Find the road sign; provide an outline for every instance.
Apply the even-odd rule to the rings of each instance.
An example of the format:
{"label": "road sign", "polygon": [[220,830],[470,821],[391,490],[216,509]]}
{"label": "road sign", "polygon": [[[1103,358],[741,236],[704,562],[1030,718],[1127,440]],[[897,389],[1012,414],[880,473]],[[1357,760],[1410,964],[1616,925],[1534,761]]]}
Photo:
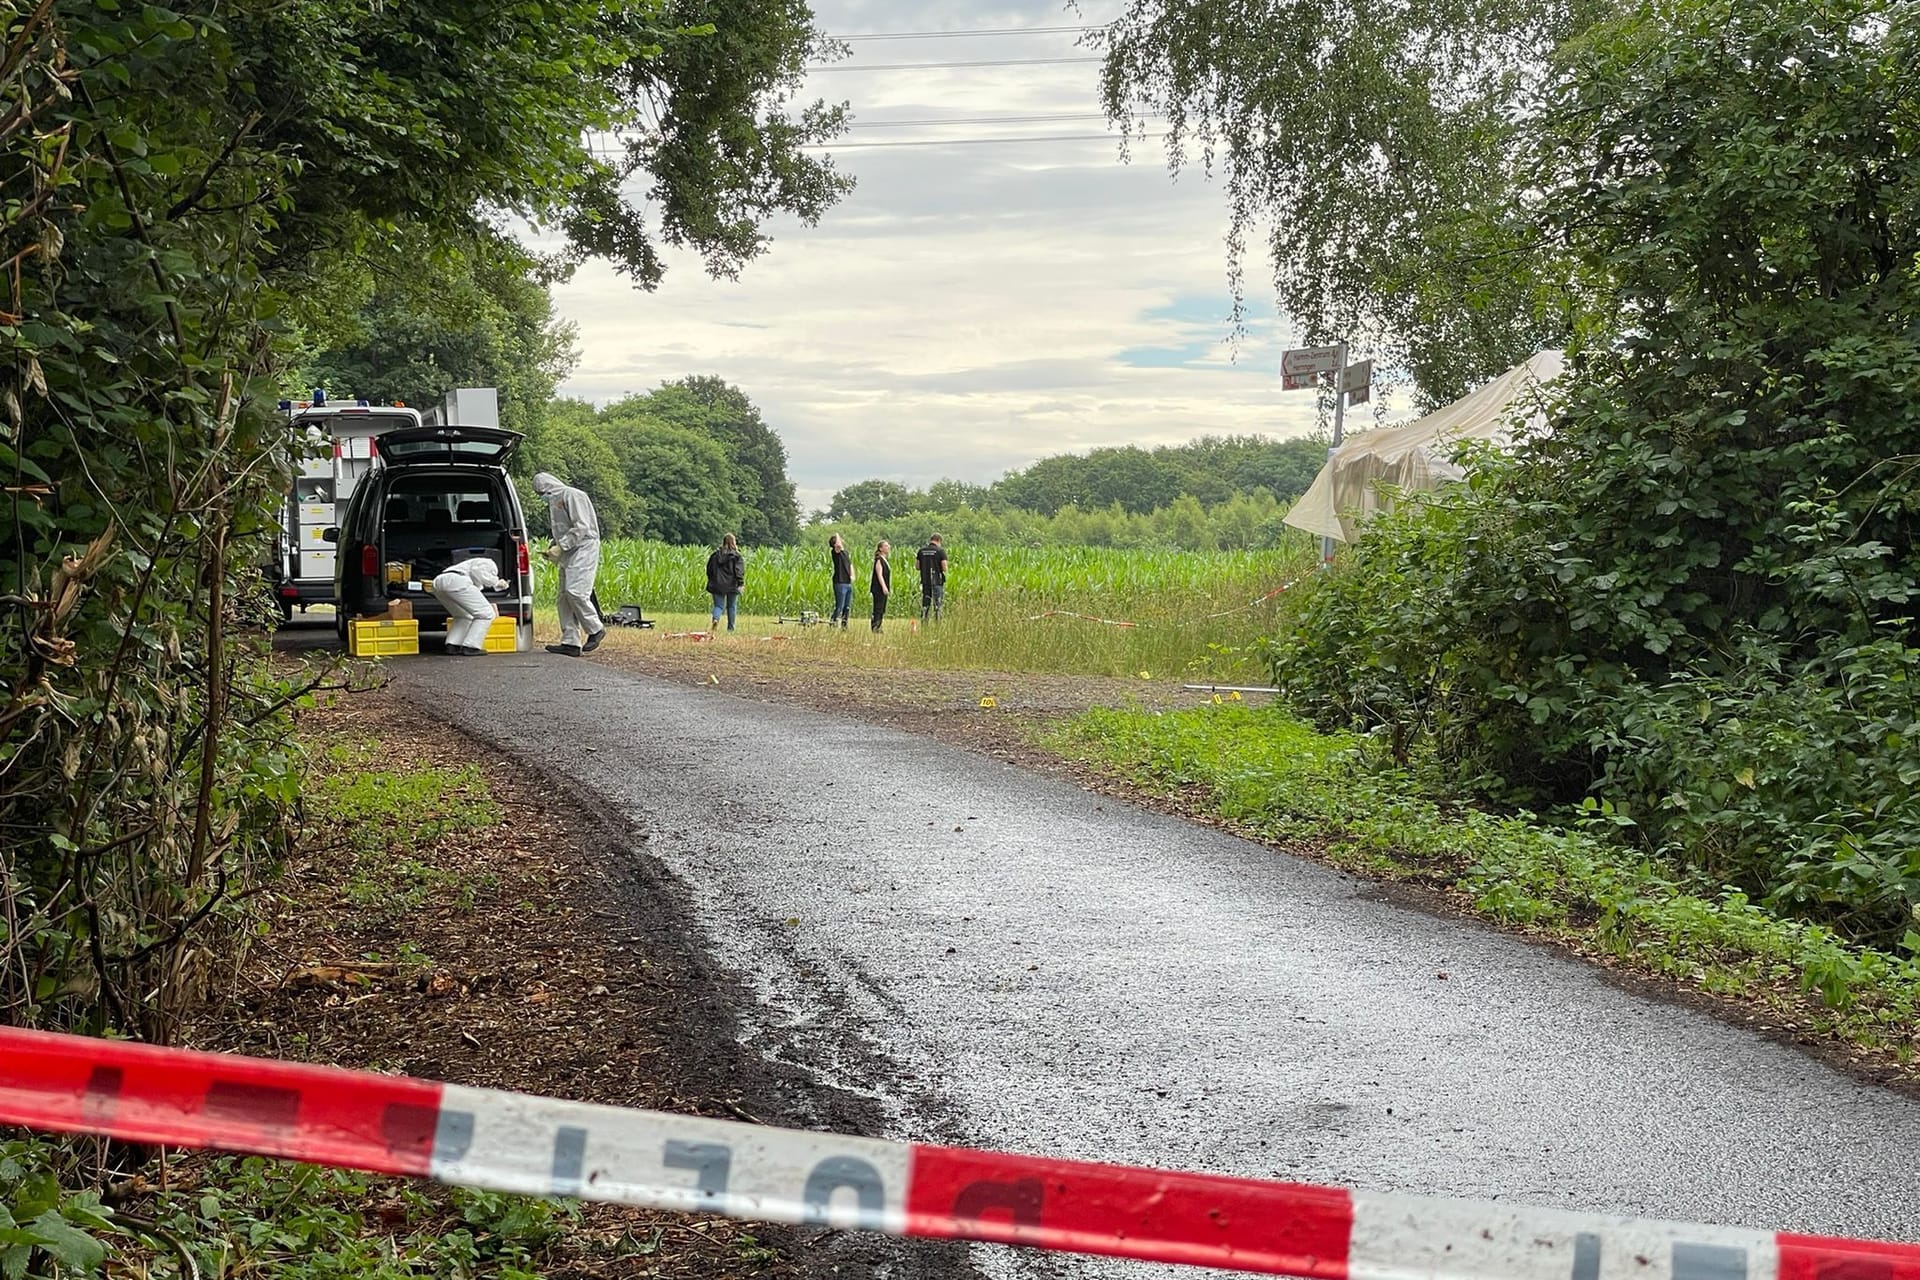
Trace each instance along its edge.
{"label": "road sign", "polygon": [[1370,402],[1372,362],[1371,359],[1348,365],[1341,375],[1341,388],[1347,395],[1347,403],[1351,405]]}
{"label": "road sign", "polygon": [[1285,352],[1282,358],[1282,376],[1310,375],[1336,372],[1340,369],[1344,358],[1344,348],[1340,346],[1291,349]]}

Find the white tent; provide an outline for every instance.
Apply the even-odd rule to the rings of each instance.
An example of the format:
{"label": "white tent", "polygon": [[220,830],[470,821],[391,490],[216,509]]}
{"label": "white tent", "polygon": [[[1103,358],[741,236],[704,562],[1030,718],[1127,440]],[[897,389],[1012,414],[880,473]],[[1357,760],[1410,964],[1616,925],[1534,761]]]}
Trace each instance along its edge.
{"label": "white tent", "polygon": [[1404,491],[1434,490],[1447,482],[1464,479],[1464,472],[1447,459],[1452,442],[1484,439],[1506,448],[1517,433],[1536,428],[1544,422],[1543,384],[1559,376],[1564,366],[1564,352],[1546,349],[1466,396],[1412,423],[1400,427],[1371,430],[1351,437],[1332,453],[1309,489],[1284,518],[1287,524],[1323,537],[1350,543],[1365,519],[1390,505],[1380,492],[1382,483]]}

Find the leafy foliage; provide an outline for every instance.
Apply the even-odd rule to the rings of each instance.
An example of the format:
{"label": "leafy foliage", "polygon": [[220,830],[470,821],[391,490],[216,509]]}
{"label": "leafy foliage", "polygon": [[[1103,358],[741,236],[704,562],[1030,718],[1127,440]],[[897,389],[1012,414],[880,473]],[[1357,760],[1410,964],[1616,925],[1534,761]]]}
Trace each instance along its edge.
{"label": "leafy foliage", "polygon": [[[753,0],[711,13],[692,0],[543,0],[473,18],[472,6],[447,0],[401,5],[305,0],[268,6],[84,4],[0,5],[7,39],[0,46],[0,251],[11,265],[0,294],[0,472],[6,476],[0,558],[0,823],[8,833],[0,886],[0,1008],[9,1022],[56,1024],[166,1039],[211,954],[196,934],[230,917],[234,898],[269,872],[283,847],[300,774],[284,716],[304,692],[268,668],[257,571],[295,458],[275,403],[291,360],[324,352],[350,380],[416,386],[495,380],[513,417],[543,399],[565,356],[532,265],[494,230],[509,215],[573,232],[559,264],[600,252],[646,286],[659,279],[656,238],[689,247],[729,274],[766,247],[757,222],[777,209],[815,218],[847,185],[805,147],[839,128],[836,110],[792,105],[805,54],[818,44],[807,9],[788,0]],[[655,178],[657,229],[621,192],[643,170]]]}
{"label": "leafy foliage", "polygon": [[[798,539],[798,512],[783,444],[743,392],[715,377],[694,377],[668,383],[648,395],[629,396],[597,411],[582,401],[557,402],[516,461],[527,476],[545,469],[586,490],[593,497],[605,537],[640,535],[681,545],[712,545],[730,531],[748,545],[788,544]],[[530,512],[545,508],[530,502]]]}
{"label": "leafy foliage", "polygon": [[40,1143],[16,1140],[0,1144],[0,1274],[9,1277],[36,1277],[51,1274],[89,1275],[98,1272],[109,1250],[101,1238],[124,1230],[93,1193],[64,1190],[54,1150]]}
{"label": "leafy foliage", "polygon": [[[313,337],[320,344],[286,381],[296,392],[319,386],[338,399],[366,398],[378,403],[399,402],[423,407],[440,401],[457,386],[491,386],[499,391],[500,425],[524,434],[535,428],[560,382],[577,362],[573,329],[556,320],[541,266],[516,245],[490,232],[471,240],[420,245],[401,260],[367,262],[355,276],[328,288],[334,309]],[[364,298],[356,309],[340,305],[356,295]]]}
{"label": "leafy foliage", "polygon": [[1591,0],[1421,0],[1360,10],[1329,0],[1132,0],[1104,34],[1102,93],[1107,113],[1137,136],[1165,121],[1170,166],[1223,171],[1230,212],[1229,264],[1237,296],[1250,234],[1271,227],[1265,247],[1281,307],[1314,339],[1348,340],[1405,368],[1430,402],[1444,402],[1559,340],[1569,323],[1557,266],[1515,211],[1527,179],[1520,145],[1555,51],[1611,8]]}
{"label": "leafy foliage", "polygon": [[809,536],[820,545],[836,531],[852,546],[869,547],[884,538],[898,547],[917,546],[936,531],[950,544],[1203,551],[1263,550],[1305,545],[1305,535],[1283,524],[1287,508],[1263,488],[1208,507],[1186,494],[1168,507],[1146,514],[1131,514],[1118,504],[1090,511],[1069,505],[1048,516],[1011,508],[993,509],[964,505],[942,510],[909,507],[909,514],[863,521],[829,519],[809,526]]}
{"label": "leafy foliage", "polygon": [[594,1248],[573,1241],[581,1211],[578,1204],[458,1189],[436,1190],[414,1183],[253,1157],[211,1159],[199,1190],[160,1191],[152,1205],[115,1214],[90,1193],[64,1190],[61,1174],[73,1174],[53,1145],[30,1141],[0,1143],[0,1274],[12,1277],[87,1276],[145,1263],[138,1274],[179,1274],[187,1262],[205,1276],[261,1272],[303,1280],[405,1280],[489,1275],[505,1280],[529,1280]]}
{"label": "leafy foliage", "polygon": [[[698,251],[717,274],[734,274],[767,245],[757,224],[778,211],[814,220],[852,185],[824,159],[803,149],[839,132],[843,112],[820,104],[792,110],[807,52],[821,41],[805,5],[791,0],[746,0],[723,7],[698,0],[546,0],[494,10],[480,23],[465,0],[370,6],[353,0],[303,0],[242,11],[225,19],[238,62],[221,80],[253,120],[250,140],[263,151],[299,157],[280,220],[277,248],[283,259],[317,262],[416,226],[450,228],[478,237],[502,213],[565,231],[564,261],[600,256],[648,289],[663,275],[657,240]],[[658,225],[624,193],[648,177]]]}
{"label": "leafy foliage", "polygon": [[835,520],[863,523],[896,519],[906,516],[914,509],[914,494],[903,484],[878,478],[854,483],[833,494],[828,514]]}
{"label": "leafy foliage", "polygon": [[1590,332],[1549,432],[1474,484],[1385,519],[1311,592],[1272,650],[1276,679],[1323,720],[1378,732],[1398,759],[1423,761],[1465,785],[1533,804],[1581,805],[1708,890],[1724,885],[1884,945],[1919,945],[1920,877],[1911,743],[1920,729],[1913,605],[1920,583],[1915,532],[1920,334],[1916,31],[1911,10],[1812,0],[1749,5],[1690,0],[1645,5],[1573,46],[1537,127],[1538,223],[1578,264]]}
{"label": "leafy foliage", "polygon": [[697,541],[717,541],[718,532],[733,531],[748,545],[785,545],[798,540],[798,507],[793,484],[787,476],[785,446],[743,391],[714,376],[692,376],[669,382],[645,397],[609,405],[605,417],[616,420],[628,412],[705,437],[720,445],[729,464],[725,483],[738,509],[735,521]]}
{"label": "leafy foliage", "polygon": [[286,471],[274,413],[268,335],[276,303],[260,272],[277,192],[295,170],[290,158],[244,150],[250,125],[221,92],[245,62],[226,30],[154,7],[13,12],[0,78],[7,86],[0,178],[8,208],[4,250],[16,264],[0,330],[0,468],[7,476],[8,519],[0,528],[0,595],[9,625],[0,630],[0,825],[9,833],[0,881],[8,925],[0,934],[0,1003],[9,1022],[59,1021],[163,1037],[198,971],[184,937],[275,858],[298,776],[278,715],[296,694],[262,664],[260,632],[243,630],[258,577],[249,570]]}

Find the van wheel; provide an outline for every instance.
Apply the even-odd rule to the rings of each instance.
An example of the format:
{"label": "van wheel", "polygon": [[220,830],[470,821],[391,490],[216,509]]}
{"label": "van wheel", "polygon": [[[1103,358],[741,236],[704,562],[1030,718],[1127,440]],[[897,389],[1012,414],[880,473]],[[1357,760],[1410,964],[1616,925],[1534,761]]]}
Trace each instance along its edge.
{"label": "van wheel", "polygon": [[343,649],[348,645],[349,619],[343,608],[336,606],[336,633]]}

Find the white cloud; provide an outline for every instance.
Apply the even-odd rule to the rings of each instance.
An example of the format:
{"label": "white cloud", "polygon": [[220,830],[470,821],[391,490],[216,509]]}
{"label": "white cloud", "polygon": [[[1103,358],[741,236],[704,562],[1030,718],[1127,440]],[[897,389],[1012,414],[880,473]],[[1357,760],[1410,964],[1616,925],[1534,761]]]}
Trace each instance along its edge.
{"label": "white cloud", "polygon": [[[836,154],[861,185],[816,228],[779,223],[773,248],[734,282],[712,280],[687,255],[669,255],[669,276],[656,294],[639,294],[608,270],[590,265],[555,293],[560,312],[580,328],[582,364],[562,392],[602,402],[688,374],[715,374],[742,386],[785,440],[804,506],[824,506],[832,490],[873,475],[923,485],[944,476],[983,482],[1044,455],[1105,445],[1176,443],[1206,432],[1301,434],[1315,425],[1311,397],[1281,394],[1275,371],[1288,335],[1273,322],[1256,324],[1237,352],[1227,350],[1223,194],[1190,176],[1175,185],[1149,142],[1124,166],[1109,139],[993,145],[848,146]],[[1107,132],[1101,120],[890,129],[867,127],[883,120],[1097,112],[1093,64],[816,74],[815,91],[852,102],[859,124],[847,143]],[[816,9],[834,34],[1073,24],[1110,16],[1090,3],[1081,17],[1043,0],[988,8],[955,0],[817,0]],[[1070,35],[857,43],[856,64],[1082,56]]]}

